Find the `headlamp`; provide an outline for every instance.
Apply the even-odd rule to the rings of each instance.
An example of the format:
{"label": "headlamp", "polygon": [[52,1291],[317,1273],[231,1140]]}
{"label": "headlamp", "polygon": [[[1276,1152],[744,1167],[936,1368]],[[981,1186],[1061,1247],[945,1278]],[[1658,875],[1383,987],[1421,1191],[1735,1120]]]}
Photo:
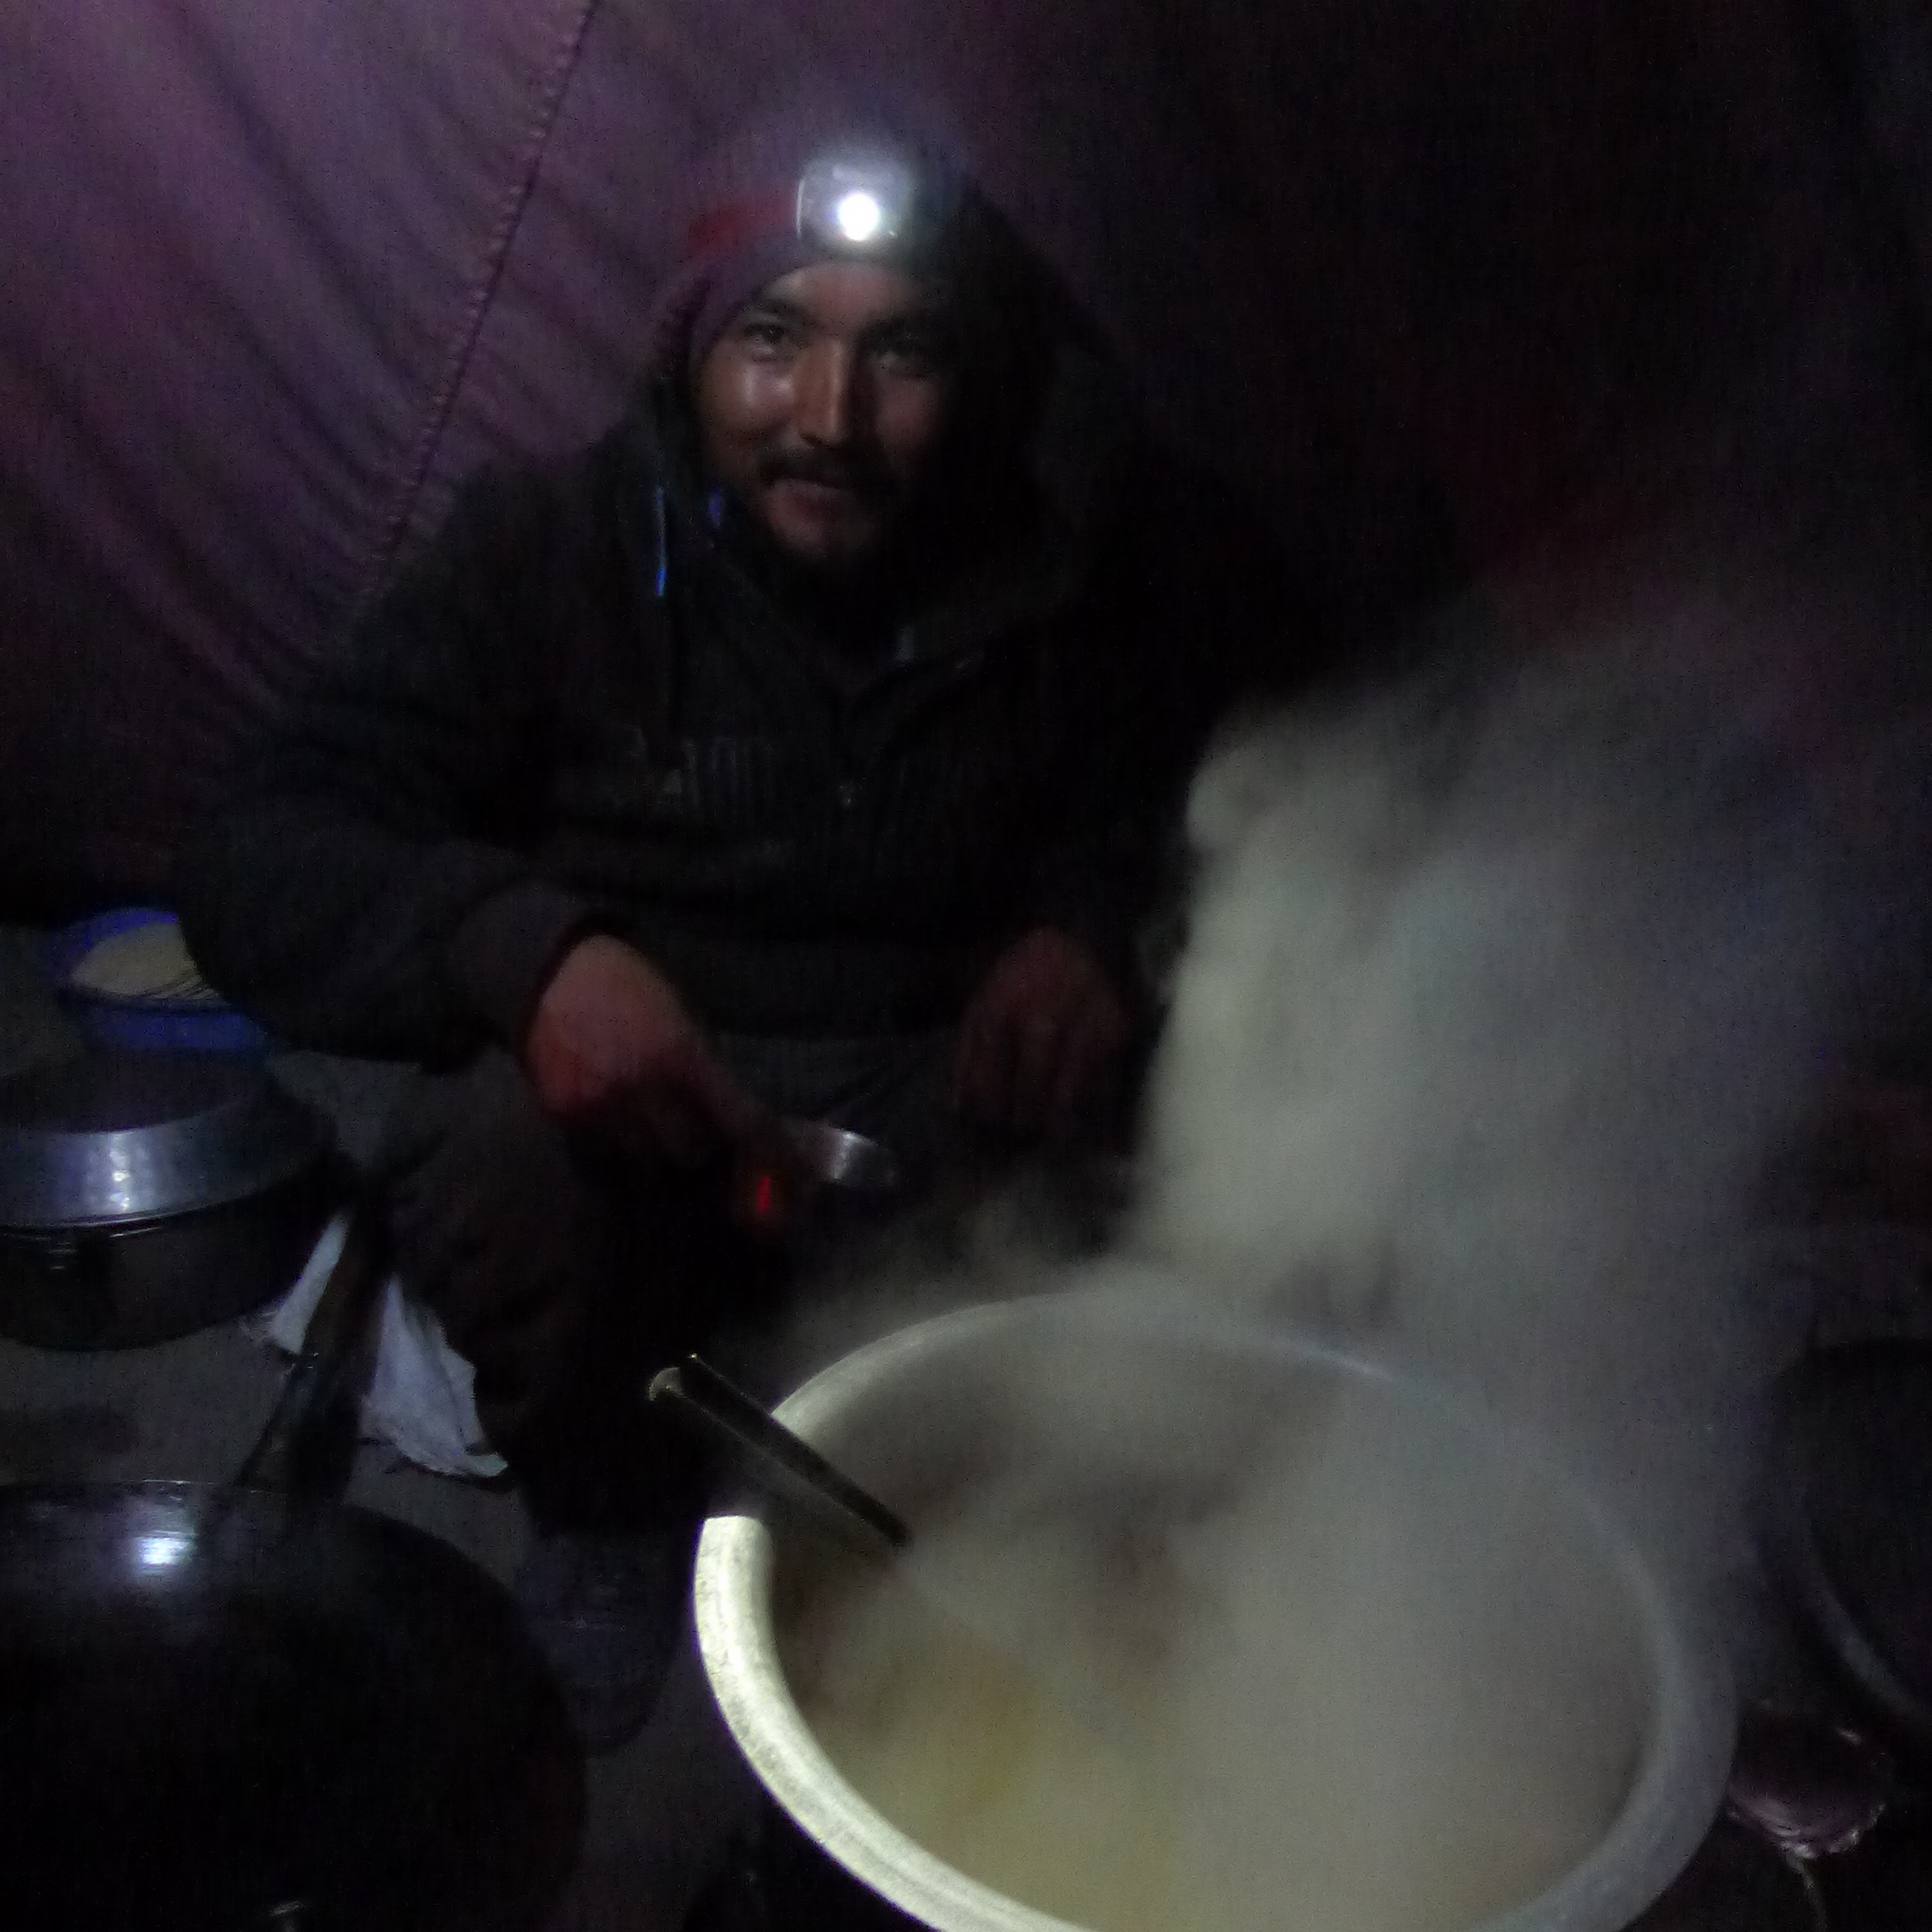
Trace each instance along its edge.
{"label": "headlamp", "polygon": [[824,157],[808,164],[797,185],[795,215],[797,235],[830,252],[862,256],[901,256],[932,241],[938,229],[938,212],[910,165],[890,154]]}

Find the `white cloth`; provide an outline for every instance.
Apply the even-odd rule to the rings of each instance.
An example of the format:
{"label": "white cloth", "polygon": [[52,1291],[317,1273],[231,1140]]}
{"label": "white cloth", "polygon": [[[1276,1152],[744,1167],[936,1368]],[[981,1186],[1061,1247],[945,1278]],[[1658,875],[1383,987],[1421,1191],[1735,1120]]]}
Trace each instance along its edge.
{"label": "white cloth", "polygon": [[[488,1447],[475,1407],[472,1366],[449,1345],[438,1316],[412,1297],[400,1280],[392,1275],[382,1290],[374,1364],[360,1415],[362,1436],[390,1444],[412,1462],[437,1474],[476,1478],[494,1477],[504,1472],[505,1460]],[[258,1337],[292,1354],[298,1352],[314,1308],[341,1249],[349,1218],[345,1210],[326,1225],[295,1283],[279,1302],[250,1319],[248,1327]]]}

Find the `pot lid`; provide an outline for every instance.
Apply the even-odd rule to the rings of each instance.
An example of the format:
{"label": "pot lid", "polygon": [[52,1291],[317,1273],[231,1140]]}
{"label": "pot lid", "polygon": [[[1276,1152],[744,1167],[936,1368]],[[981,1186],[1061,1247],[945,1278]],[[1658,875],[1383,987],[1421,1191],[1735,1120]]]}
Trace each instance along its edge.
{"label": "pot lid", "polygon": [[300,1172],[324,1150],[329,1136],[320,1118],[252,1064],[210,1055],[98,1052],[43,1066],[0,1082],[0,1228],[32,1231],[112,1226],[222,1205],[262,1192]]}

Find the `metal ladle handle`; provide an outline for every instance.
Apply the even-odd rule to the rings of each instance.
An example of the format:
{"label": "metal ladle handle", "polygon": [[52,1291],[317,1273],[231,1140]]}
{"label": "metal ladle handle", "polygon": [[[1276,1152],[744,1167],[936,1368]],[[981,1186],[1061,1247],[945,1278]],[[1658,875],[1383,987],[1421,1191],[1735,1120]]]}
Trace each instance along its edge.
{"label": "metal ladle handle", "polygon": [[660,1371],[649,1385],[649,1397],[686,1421],[760,1490],[808,1516],[874,1562],[890,1562],[896,1574],[918,1591],[929,1610],[944,1616],[976,1643],[998,1652],[1061,1709],[1114,1745],[1143,1752],[1151,1748],[1136,1715],[1072,1671],[1055,1668],[984,1577],[949,1561],[943,1549],[923,1540],[915,1550],[912,1532],[904,1520],[698,1356]]}
{"label": "metal ladle handle", "polygon": [[346,1402],[351,1366],[365,1334],[382,1282],[387,1252],[382,1219],[368,1192],[360,1188],[351,1196],[342,1245],[308,1322],[300,1352],[286,1372],[280,1395],[262,1432],[232,1479],[235,1486],[298,1494],[332,1494],[340,1487],[325,1444]]}
{"label": "metal ladle handle", "polygon": [[677,1416],[712,1446],[722,1450],[734,1468],[764,1491],[786,1504],[802,1508],[832,1530],[872,1555],[900,1553],[909,1545],[911,1532],[903,1520],[698,1355],[658,1372],[648,1386],[649,1400]]}
{"label": "metal ladle handle", "polygon": [[1725,1813],[1779,1857],[1798,1880],[1819,1932],[1828,1925],[1825,1898],[1815,1869],[1819,1864],[1852,1850],[1886,1814],[1893,1795],[1896,1772],[1889,1754],[1850,1727],[1822,1716],[1769,1705],[1748,1708],[1743,1715],[1725,1802]]}

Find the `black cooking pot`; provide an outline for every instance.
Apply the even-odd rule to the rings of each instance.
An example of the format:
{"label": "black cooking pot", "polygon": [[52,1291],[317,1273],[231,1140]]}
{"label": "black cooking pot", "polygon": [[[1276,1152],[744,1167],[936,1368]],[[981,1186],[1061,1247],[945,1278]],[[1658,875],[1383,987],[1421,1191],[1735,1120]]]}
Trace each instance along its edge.
{"label": "black cooking pot", "polygon": [[223,1056],[100,1052],[34,1069],[0,1082],[0,1332],[38,1346],[68,1348],[116,1348],[166,1340],[251,1310],[286,1288],[295,1278],[343,1187],[329,1130],[321,1116],[286,1093],[256,1064]]}
{"label": "black cooking pot", "polygon": [[375,1216],[354,1219],[272,1417],[235,1482],[0,1486],[0,1799],[8,1845],[0,1886],[8,1932],[531,1932],[548,1919],[574,1860],[583,1817],[582,1767],[561,1700],[506,1591],[452,1550],[418,1529],[332,1500],[340,1472],[326,1444],[353,1414],[353,1360],[388,1271]]}

